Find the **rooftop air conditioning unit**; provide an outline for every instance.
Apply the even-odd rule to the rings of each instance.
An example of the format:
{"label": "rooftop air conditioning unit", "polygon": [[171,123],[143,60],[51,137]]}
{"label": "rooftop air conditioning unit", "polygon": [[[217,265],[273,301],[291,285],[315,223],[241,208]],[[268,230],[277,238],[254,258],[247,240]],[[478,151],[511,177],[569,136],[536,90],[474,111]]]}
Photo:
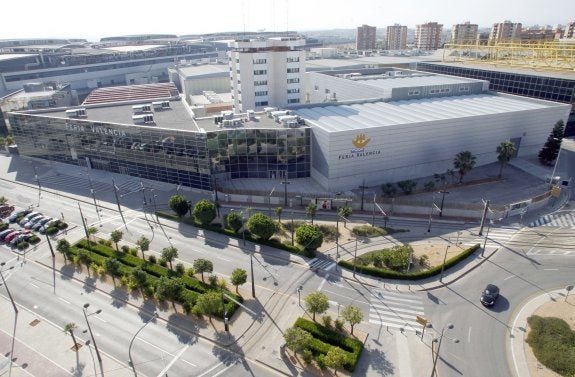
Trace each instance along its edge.
{"label": "rooftop air conditioning unit", "polygon": [[140,124],[153,123],[154,121],[153,114],[140,114],[138,115],[133,115],[132,118],[134,123],[136,124]]}
{"label": "rooftop air conditioning unit", "polygon": [[252,120],[255,119],[255,114],[254,110],[247,110],[246,112],[246,116],[248,120]]}
{"label": "rooftop air conditioning unit", "polygon": [[223,120],[223,117],[221,116],[215,116],[213,117],[214,123],[215,124],[221,124]]}
{"label": "rooftop air conditioning unit", "polygon": [[271,112],[279,110],[275,107],[264,107],[264,111],[269,117]]}
{"label": "rooftop air conditioning unit", "polygon": [[280,120],[278,119],[283,116],[289,115],[291,114],[289,110],[280,110],[278,111],[274,111],[268,114],[270,115],[267,115],[271,118],[275,118],[274,119],[276,122]]}
{"label": "rooftop air conditioning unit", "polygon": [[152,102],[152,105],[154,109],[154,111],[169,109],[170,107],[170,102],[168,101],[159,101],[157,102]]}
{"label": "rooftop air conditioning unit", "polygon": [[151,112],[152,107],[151,104],[143,104],[139,105],[136,105],[132,106],[133,112],[134,114],[138,114],[142,113]]}
{"label": "rooftop air conditioning unit", "polygon": [[234,115],[233,111],[221,111],[221,116],[222,116],[224,120],[228,120],[233,119]]}
{"label": "rooftop air conditioning unit", "polygon": [[87,116],[85,108],[80,108],[76,109],[72,109],[66,110],[66,116],[69,118],[85,117]]}

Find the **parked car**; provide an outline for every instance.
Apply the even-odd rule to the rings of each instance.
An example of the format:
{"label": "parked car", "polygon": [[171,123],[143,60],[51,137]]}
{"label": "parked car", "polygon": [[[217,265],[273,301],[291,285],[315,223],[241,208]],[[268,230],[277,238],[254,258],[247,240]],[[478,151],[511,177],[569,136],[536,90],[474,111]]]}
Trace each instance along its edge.
{"label": "parked car", "polygon": [[7,235],[4,239],[4,240],[6,243],[10,243],[14,238],[18,236],[18,235],[23,233],[23,231],[19,230],[17,230]]}
{"label": "parked car", "polygon": [[10,216],[8,217],[8,221],[11,223],[15,222],[19,216],[24,215],[26,215],[32,212],[31,210],[27,209],[22,209],[15,212]]}
{"label": "parked car", "polygon": [[0,232],[0,241],[3,241],[7,235],[17,230],[10,228]]}
{"label": "parked car", "polygon": [[35,217],[41,216],[43,215],[39,212],[32,212],[30,213],[20,220],[19,225],[23,226],[25,224]]}
{"label": "parked car", "polygon": [[31,220],[24,224],[24,228],[26,229],[30,229],[36,224],[44,219],[48,218],[47,216],[41,215],[39,216],[33,217]]}
{"label": "parked car", "polygon": [[44,218],[36,222],[31,228],[31,229],[36,230],[38,230],[47,223],[52,220],[54,219],[50,217],[44,217]]}
{"label": "parked car", "polygon": [[33,234],[31,233],[21,233],[12,239],[9,243],[10,246],[13,247],[17,245],[21,242],[26,241],[32,237],[33,237]]}
{"label": "parked car", "polygon": [[483,291],[480,300],[483,305],[487,307],[492,306],[494,305],[499,295],[500,290],[499,289],[496,285],[492,284],[488,284],[484,290]]}
{"label": "parked car", "polygon": [[59,225],[60,221],[59,219],[52,219],[39,228],[40,233],[44,234],[49,227]]}

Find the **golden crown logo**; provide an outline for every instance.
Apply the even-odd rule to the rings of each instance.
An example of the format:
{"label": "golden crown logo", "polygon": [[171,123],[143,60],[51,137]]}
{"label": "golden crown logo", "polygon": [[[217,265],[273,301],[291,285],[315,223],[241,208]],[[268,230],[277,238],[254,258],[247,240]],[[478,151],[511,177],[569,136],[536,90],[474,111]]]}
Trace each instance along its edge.
{"label": "golden crown logo", "polygon": [[363,148],[369,143],[371,139],[366,139],[364,134],[360,134],[356,136],[356,137],[352,142],[353,145],[358,148]]}

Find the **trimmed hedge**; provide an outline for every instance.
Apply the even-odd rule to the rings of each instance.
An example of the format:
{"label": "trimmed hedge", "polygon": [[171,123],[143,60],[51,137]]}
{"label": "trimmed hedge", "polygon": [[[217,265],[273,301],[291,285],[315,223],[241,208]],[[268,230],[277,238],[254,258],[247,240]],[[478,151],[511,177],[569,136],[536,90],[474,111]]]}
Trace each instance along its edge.
{"label": "trimmed hedge", "polygon": [[293,325],[310,333],[314,338],[310,346],[312,353],[316,356],[321,354],[325,355],[332,346],[337,346],[347,353],[347,359],[344,367],[348,372],[353,372],[363,349],[363,343],[358,340],[331,329],[309,320],[299,317]]}
{"label": "trimmed hedge", "polygon": [[[235,233],[230,229],[222,228],[221,224],[212,224],[204,225],[194,220],[193,218],[187,217],[178,218],[175,214],[158,211],[157,214],[160,217],[190,225],[203,229],[226,235],[231,238],[242,239],[244,235],[241,233]],[[298,246],[283,243],[276,238],[273,237],[268,240],[263,240],[254,236],[247,230],[245,230],[245,239],[254,243],[268,246],[287,251],[294,254],[302,255],[308,257],[314,257],[315,255],[313,252],[311,253]]]}
{"label": "trimmed hedge", "polygon": [[[429,269],[422,271],[410,273],[404,273],[371,266],[356,265],[356,272],[378,277],[400,280],[421,280],[441,273],[442,265],[435,266]],[[462,261],[478,250],[481,245],[477,244],[463,251],[459,254],[447,260],[445,264],[444,270],[446,270]],[[353,270],[355,264],[351,261],[339,261],[338,264],[342,267]]]}
{"label": "trimmed hedge", "polygon": [[[157,264],[150,263],[140,258],[129,253],[119,252],[107,246],[82,239],[70,248],[70,252],[74,256],[78,255],[79,250],[83,250],[90,251],[90,261],[102,267],[107,258],[116,258],[121,264],[118,276],[129,276],[134,268],[140,268],[148,274],[147,280],[149,284],[155,284],[160,277],[166,277],[178,279],[184,284],[185,289],[179,300],[183,303],[187,301],[195,303],[199,295],[211,290],[219,289],[204,283],[188,275],[179,276],[176,272]],[[231,317],[238,307],[236,303],[230,300],[224,300],[225,309]],[[243,298],[230,291],[226,291],[226,294],[232,297],[237,301],[242,302]]]}

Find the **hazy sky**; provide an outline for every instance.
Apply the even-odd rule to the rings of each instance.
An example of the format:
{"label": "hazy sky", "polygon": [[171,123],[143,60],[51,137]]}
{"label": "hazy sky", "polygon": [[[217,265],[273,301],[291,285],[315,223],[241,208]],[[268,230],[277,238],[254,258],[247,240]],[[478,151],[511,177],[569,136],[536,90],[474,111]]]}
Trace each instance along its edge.
{"label": "hazy sky", "polygon": [[149,33],[188,34],[248,30],[283,31],[287,29],[299,31],[340,28],[354,28],[364,23],[380,28],[397,23],[413,28],[416,24],[431,21],[442,23],[446,29],[453,24],[468,20],[482,27],[489,27],[495,22],[506,20],[521,22],[524,26],[564,24],[575,20],[575,0],[554,0],[547,2],[536,0],[483,0],[479,1],[457,0],[227,0],[150,1],[116,0],[79,1],[63,0],[29,0],[22,3],[18,1],[4,1],[1,8],[3,17],[0,21],[0,39],[50,37],[85,38],[94,42],[106,36]]}

